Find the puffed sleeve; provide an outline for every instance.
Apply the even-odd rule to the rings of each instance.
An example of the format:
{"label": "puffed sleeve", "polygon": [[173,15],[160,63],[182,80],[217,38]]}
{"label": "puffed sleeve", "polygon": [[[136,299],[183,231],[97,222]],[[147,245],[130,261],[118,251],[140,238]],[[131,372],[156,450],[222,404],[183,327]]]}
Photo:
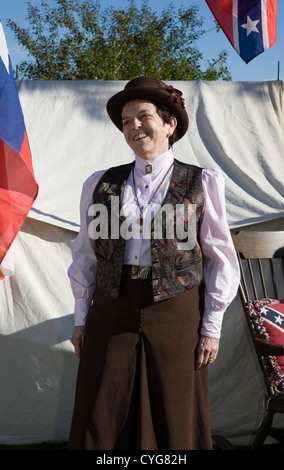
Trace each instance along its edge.
{"label": "puffed sleeve", "polygon": [[89,208],[93,203],[93,194],[96,184],[105,171],[101,171],[95,173],[88,178],[83,185],[80,202],[80,230],[78,235],[74,241],[72,247],[72,262],[68,270],[68,274],[75,301],[74,320],[75,326],[84,325],[92,299],[96,284],[97,268],[97,261],[94,247],[95,241],[88,235],[88,228],[93,218],[88,215]]}
{"label": "puffed sleeve", "polygon": [[225,195],[225,184],[224,179],[221,173],[217,168],[212,170],[203,170],[202,179],[204,194],[204,207],[201,220],[200,233],[200,242],[203,254],[204,264],[205,306],[201,334],[212,337],[220,338],[223,316],[227,308],[237,294],[240,278],[239,267],[237,258],[227,220],[226,214]]}

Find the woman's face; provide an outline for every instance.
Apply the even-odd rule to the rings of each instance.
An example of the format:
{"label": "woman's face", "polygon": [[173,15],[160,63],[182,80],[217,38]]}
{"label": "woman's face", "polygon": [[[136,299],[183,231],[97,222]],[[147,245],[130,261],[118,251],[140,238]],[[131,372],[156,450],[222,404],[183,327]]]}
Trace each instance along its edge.
{"label": "woman's face", "polygon": [[167,151],[169,147],[169,134],[173,134],[176,124],[176,119],[172,118],[171,123],[165,123],[162,118],[158,115],[155,105],[151,101],[143,100],[134,100],[125,104],[122,111],[122,117],[123,133],[126,141],[136,155],[144,159],[149,160]]}

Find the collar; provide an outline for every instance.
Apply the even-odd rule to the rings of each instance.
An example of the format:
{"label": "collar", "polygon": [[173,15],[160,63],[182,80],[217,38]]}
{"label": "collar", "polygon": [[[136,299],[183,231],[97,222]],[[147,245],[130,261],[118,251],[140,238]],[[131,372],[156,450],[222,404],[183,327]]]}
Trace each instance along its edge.
{"label": "collar", "polygon": [[162,154],[155,157],[149,162],[136,155],[135,156],[135,168],[142,176],[146,174],[145,168],[147,165],[151,165],[152,169],[152,174],[156,174],[169,168],[169,167],[173,162],[174,158],[172,150],[172,148],[170,148],[170,149]]}

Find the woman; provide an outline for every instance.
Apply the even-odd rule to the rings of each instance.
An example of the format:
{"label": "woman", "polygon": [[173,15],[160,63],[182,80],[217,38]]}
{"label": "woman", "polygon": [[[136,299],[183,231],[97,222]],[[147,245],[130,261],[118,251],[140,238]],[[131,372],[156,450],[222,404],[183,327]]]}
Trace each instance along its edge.
{"label": "woman", "polygon": [[[81,230],[73,245],[73,262],[68,271],[75,298],[75,327],[72,339],[76,354],[80,357],[75,403],[69,443],[69,449],[94,449],[98,450],[129,449],[167,450],[190,449],[211,449],[209,413],[208,366],[215,361],[218,351],[223,313],[236,294],[239,281],[238,266],[225,214],[224,181],[219,170],[206,170],[179,162],[173,158],[172,145],[187,132],[188,118],[181,92],[154,78],[140,77],[127,82],[125,89],[113,96],[107,104],[107,111],[112,121],[122,132],[135,157],[134,162],[104,171],[97,172],[88,179],[83,188],[81,203]],[[90,228],[96,220],[98,207],[106,208],[104,222],[108,221],[107,236],[96,236],[96,228],[91,234]],[[118,236],[109,235],[114,216],[112,205],[116,197],[119,202],[119,230],[127,222],[128,230],[120,230]],[[183,222],[188,234],[187,241],[177,235],[178,209],[181,205],[184,210]],[[171,208],[169,218],[158,218],[165,208]],[[167,229],[174,227],[175,234],[169,238]],[[155,221],[161,220],[160,230],[156,230]],[[97,208],[89,212],[90,206]]]}

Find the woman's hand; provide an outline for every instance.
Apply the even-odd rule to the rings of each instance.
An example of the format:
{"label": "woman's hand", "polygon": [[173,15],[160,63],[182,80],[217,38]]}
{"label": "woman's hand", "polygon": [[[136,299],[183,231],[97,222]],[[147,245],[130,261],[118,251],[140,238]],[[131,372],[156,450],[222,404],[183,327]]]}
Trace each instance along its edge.
{"label": "woman's hand", "polygon": [[219,347],[219,339],[217,338],[213,338],[201,335],[199,341],[197,351],[196,365],[196,369],[200,369],[204,367],[206,367],[214,362],[217,356],[218,351]]}
{"label": "woman's hand", "polygon": [[71,342],[73,345],[75,350],[75,354],[80,358],[81,353],[83,344],[84,330],[85,326],[83,325],[81,326],[75,326],[71,340]]}

